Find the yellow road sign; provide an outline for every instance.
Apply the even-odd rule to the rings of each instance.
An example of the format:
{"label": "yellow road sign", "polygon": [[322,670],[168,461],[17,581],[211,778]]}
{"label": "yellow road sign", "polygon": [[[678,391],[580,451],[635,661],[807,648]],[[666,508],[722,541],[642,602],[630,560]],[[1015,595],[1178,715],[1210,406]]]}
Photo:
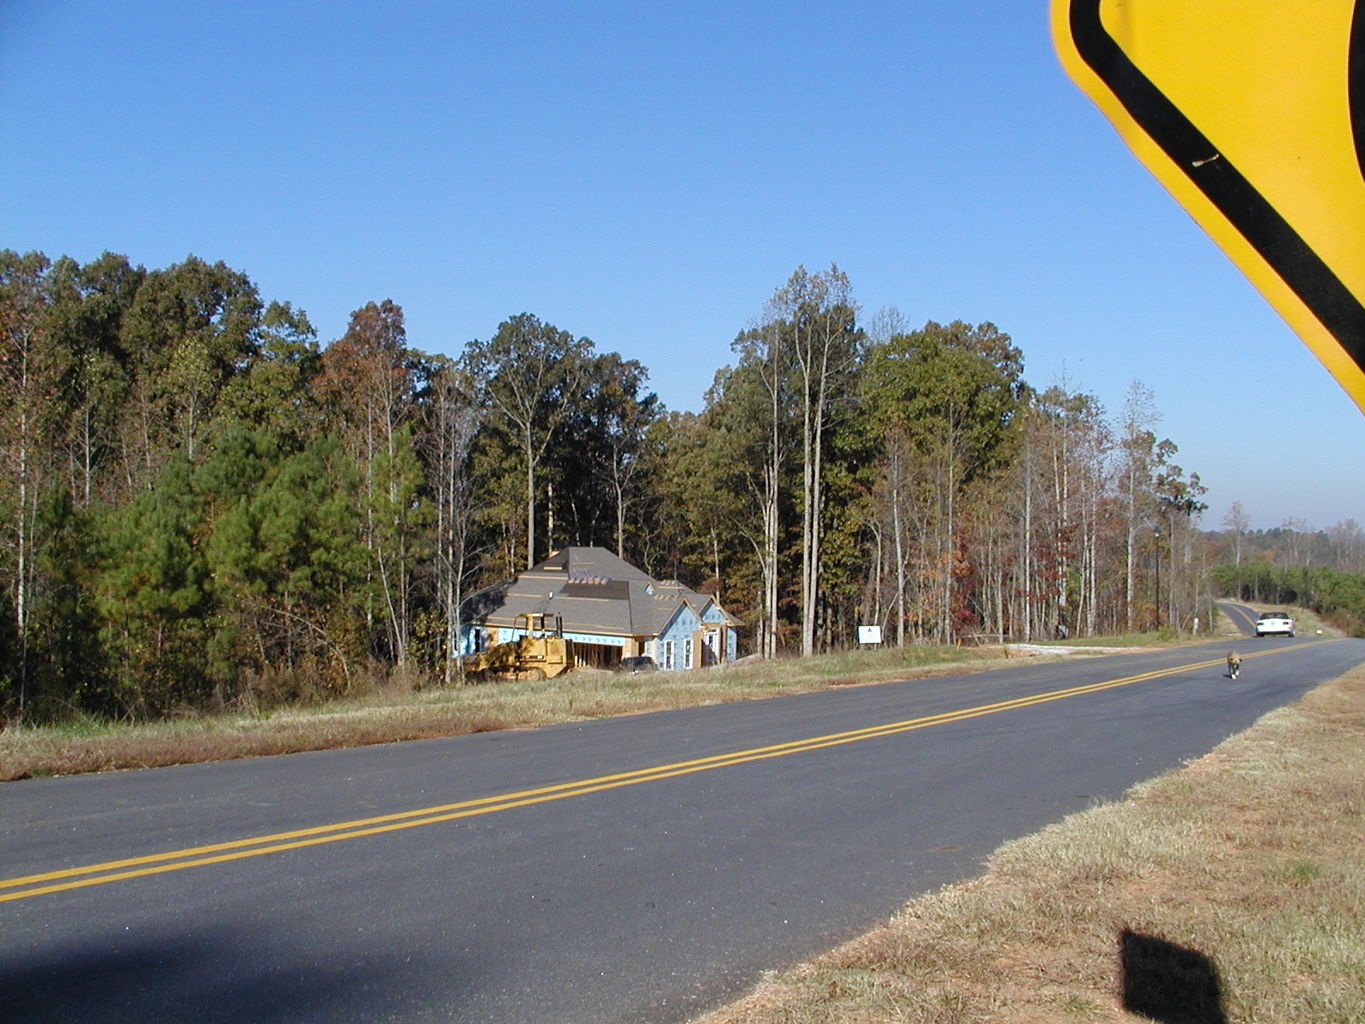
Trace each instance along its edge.
{"label": "yellow road sign", "polygon": [[1055,47],[1066,72],[1107,117],[1136,155],[1257,287],[1365,413],[1365,49],[1365,2],[1358,18],[1354,0],[1051,0],[1051,27]]}

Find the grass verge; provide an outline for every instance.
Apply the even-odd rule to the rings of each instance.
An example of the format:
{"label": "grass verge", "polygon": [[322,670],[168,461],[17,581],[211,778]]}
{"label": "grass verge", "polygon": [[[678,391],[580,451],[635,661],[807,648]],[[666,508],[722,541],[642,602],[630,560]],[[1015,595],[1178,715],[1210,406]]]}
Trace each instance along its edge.
{"label": "grass verge", "polygon": [[457,735],[793,694],[825,688],[971,671],[1006,663],[1007,649],[913,647],[902,650],[859,650],[810,658],[748,663],[690,672],[629,675],[583,670],[542,682],[503,682],[417,690],[397,688],[351,700],[251,714],[204,716],[133,725],[84,720],[53,727],[12,727],[0,731],[0,782],[36,776],[170,765]]}
{"label": "grass verge", "polygon": [[700,1024],[869,1024],[894,1021],[924,1024],[1055,1024],[1080,1021],[1281,1024],[1365,1023],[1365,669],[1360,667],[1262,720],[1185,768],[1134,788],[1124,801],[1081,813],[996,851],[983,876],[913,901],[887,925],[807,964],[769,976],[750,996],[701,1018]]}

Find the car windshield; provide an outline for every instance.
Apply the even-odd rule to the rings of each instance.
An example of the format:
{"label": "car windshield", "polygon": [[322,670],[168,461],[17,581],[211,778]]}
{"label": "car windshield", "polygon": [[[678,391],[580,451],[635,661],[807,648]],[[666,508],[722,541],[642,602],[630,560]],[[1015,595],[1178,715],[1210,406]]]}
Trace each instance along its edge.
{"label": "car windshield", "polygon": [[1284,619],[1288,618],[1287,613],[1279,612],[1268,612],[1260,616],[1261,620],[1274,619]]}

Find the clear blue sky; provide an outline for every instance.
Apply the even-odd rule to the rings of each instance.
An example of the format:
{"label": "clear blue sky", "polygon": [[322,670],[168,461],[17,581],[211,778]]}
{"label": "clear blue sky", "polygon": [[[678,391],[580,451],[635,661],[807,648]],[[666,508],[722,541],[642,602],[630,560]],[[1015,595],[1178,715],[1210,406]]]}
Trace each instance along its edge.
{"label": "clear blue sky", "polygon": [[797,265],[845,269],[866,317],[892,305],[909,321],[992,320],[1024,350],[1027,380],[1039,388],[1063,378],[1119,414],[1131,380],[1150,386],[1181,465],[1209,487],[1205,527],[1217,528],[1234,500],[1264,529],[1295,517],[1322,529],[1350,517],[1365,524],[1365,419],[1326,371],[1123,146],[1106,122],[1062,73],[1049,43],[1045,0],[913,0],[837,3],[349,2],[187,3],[183,0],[2,0],[0,25],[0,246],[89,260],[108,248],[152,269],[195,255],[245,271],[269,298],[305,309],[325,342],[340,335],[353,308],[390,297],[405,309],[411,345],[452,355],[523,310],[649,367],[652,385],[670,409],[695,409],[734,339]]}

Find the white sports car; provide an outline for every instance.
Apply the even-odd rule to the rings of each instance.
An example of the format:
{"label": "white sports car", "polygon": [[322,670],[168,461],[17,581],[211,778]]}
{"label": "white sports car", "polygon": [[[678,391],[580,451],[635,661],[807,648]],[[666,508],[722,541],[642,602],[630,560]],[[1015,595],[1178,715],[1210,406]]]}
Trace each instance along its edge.
{"label": "white sports car", "polygon": [[1255,633],[1257,637],[1273,635],[1285,635],[1291,637],[1295,635],[1294,621],[1287,612],[1275,611],[1261,614],[1255,622]]}

